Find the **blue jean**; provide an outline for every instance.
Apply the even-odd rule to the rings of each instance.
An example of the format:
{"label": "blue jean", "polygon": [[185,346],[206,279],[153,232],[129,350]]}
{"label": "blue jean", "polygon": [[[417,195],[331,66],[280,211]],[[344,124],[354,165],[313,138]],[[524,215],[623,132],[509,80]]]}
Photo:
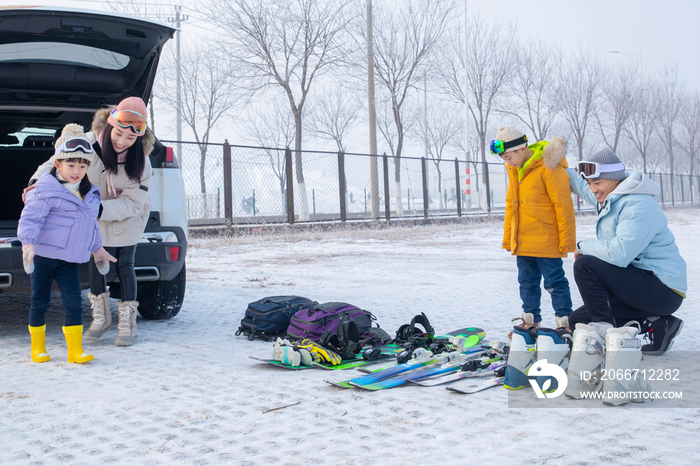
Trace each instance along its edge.
{"label": "blue jean", "polygon": [[[136,245],[121,247],[105,247],[105,250],[117,259],[117,263],[110,266],[116,268],[117,275],[119,279],[121,291],[121,299],[124,301],[135,301],[137,297],[137,283],[135,271],[135,257]],[[93,260],[91,259],[88,266],[90,290],[92,294],[97,295],[106,291],[106,276],[100,274]]]}
{"label": "blue jean", "polygon": [[55,259],[34,255],[34,272],[30,275],[31,287],[31,300],[29,320],[29,325],[33,327],[43,326],[46,322],[45,315],[50,305],[52,284],[54,279],[60,290],[65,312],[65,326],[82,325],[82,302],[78,264]]}
{"label": "blue jean", "polygon": [[572,311],[572,304],[569,283],[565,276],[562,258],[547,258],[523,256],[517,256],[518,278],[523,311],[534,315],[534,322],[542,321],[540,305],[541,301],[541,290],[540,283],[544,277],[544,288],[551,294],[552,304],[556,317],[568,316]]}

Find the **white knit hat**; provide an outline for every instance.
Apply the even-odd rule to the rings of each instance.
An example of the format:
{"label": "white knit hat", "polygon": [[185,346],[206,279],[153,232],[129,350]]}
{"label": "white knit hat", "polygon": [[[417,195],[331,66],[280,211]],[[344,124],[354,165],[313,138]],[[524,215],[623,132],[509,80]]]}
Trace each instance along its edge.
{"label": "white knit hat", "polygon": [[[63,144],[72,139],[84,139],[92,148],[92,146],[86,138],[83,127],[80,125],[71,123],[64,127],[61,134],[57,139],[55,143],[55,149],[60,148]],[[95,152],[89,153],[80,150],[72,151],[67,151],[63,150],[54,155],[54,160],[62,160],[74,158],[82,158],[88,160],[92,164],[95,160]]]}
{"label": "white knit hat", "polygon": [[[525,137],[525,134],[510,126],[506,126],[499,129],[496,136],[496,139],[507,143],[514,140]],[[524,142],[516,146],[510,147],[503,152],[505,153],[519,149],[527,145],[527,137]]]}

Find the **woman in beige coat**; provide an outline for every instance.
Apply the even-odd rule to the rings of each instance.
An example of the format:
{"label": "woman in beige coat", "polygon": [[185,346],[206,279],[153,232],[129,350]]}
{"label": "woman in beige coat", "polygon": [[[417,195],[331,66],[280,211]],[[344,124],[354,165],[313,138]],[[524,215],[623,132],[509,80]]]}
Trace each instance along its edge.
{"label": "woman in beige coat", "polygon": [[[116,268],[121,290],[121,299],[116,303],[119,317],[116,346],[132,346],[137,338],[136,313],[138,308],[136,278],[134,267],[136,246],[142,236],[150,211],[150,188],[152,169],[148,156],[152,151],[155,139],[146,122],[146,106],[141,98],[130,97],[123,100],[117,107],[98,110],[93,118],[92,131],[86,134],[99,157],[88,169],[88,178],[100,188],[102,197],[99,218],[100,231],[105,249],[117,259]],[[111,326],[111,313],[109,307],[109,292],[106,286],[106,278],[97,271],[91,260],[89,266],[90,291],[88,295],[92,309],[93,322],[85,333],[84,341],[97,341]],[[33,175],[31,184],[53,165],[51,158]]]}

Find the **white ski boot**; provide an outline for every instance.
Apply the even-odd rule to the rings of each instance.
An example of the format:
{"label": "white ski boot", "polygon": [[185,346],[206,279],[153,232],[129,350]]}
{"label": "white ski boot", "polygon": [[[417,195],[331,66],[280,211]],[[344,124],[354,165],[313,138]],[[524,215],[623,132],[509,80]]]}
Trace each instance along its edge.
{"label": "white ski boot", "polygon": [[567,373],[568,384],[565,393],[567,397],[578,399],[583,398],[582,392],[593,393],[600,389],[602,382],[602,378],[605,359],[605,334],[612,325],[605,323],[597,323],[590,325],[577,323],[573,336],[573,344],[570,363]]}
{"label": "white ski boot", "polygon": [[505,375],[504,387],[511,390],[519,390],[530,386],[527,374],[529,369],[534,363],[536,359],[537,335],[537,330],[535,327],[529,328],[524,328],[520,326],[516,326],[512,333],[510,350]]}
{"label": "white ski boot", "polygon": [[[546,360],[548,364],[559,365],[565,372],[569,366],[571,354],[571,335],[564,328],[555,330],[553,329],[544,329],[540,328],[538,331],[537,344],[537,361]],[[557,390],[558,383],[555,377],[547,376],[535,377],[538,384],[544,393],[551,393]]]}
{"label": "white ski boot", "polygon": [[642,359],[641,346],[642,341],[636,338],[639,329],[630,327],[608,329],[605,340],[606,345],[605,368],[606,375],[603,382],[603,404],[616,406],[623,405],[629,402],[643,402],[652,400],[649,384],[635,371]]}

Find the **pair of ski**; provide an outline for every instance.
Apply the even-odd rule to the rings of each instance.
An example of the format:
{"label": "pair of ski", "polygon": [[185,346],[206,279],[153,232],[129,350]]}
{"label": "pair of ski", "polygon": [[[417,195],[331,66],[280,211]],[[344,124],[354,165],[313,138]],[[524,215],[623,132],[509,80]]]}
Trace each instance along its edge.
{"label": "pair of ski", "polygon": [[370,390],[380,390],[405,384],[410,380],[419,380],[425,378],[438,376],[459,370],[461,364],[471,358],[481,357],[484,350],[479,344],[485,333],[482,329],[471,327],[453,332],[447,335],[460,339],[460,351],[435,355],[422,348],[416,349],[411,360],[406,363],[387,367],[377,371],[345,381],[339,382],[326,381],[326,383],[343,388],[350,388],[355,387]]}
{"label": "pair of ski", "polygon": [[342,382],[333,382],[326,380],[327,383],[343,388],[359,388],[373,391],[392,388],[409,383],[424,386],[436,386],[465,378],[493,374],[493,371],[505,365],[504,361],[498,360],[486,361],[492,363],[486,368],[473,371],[461,371],[461,364],[471,359],[480,358],[483,352],[483,348],[474,348],[469,352],[460,354],[455,352],[434,356],[428,352],[419,355],[413,360],[407,363],[389,367],[366,375]]}

